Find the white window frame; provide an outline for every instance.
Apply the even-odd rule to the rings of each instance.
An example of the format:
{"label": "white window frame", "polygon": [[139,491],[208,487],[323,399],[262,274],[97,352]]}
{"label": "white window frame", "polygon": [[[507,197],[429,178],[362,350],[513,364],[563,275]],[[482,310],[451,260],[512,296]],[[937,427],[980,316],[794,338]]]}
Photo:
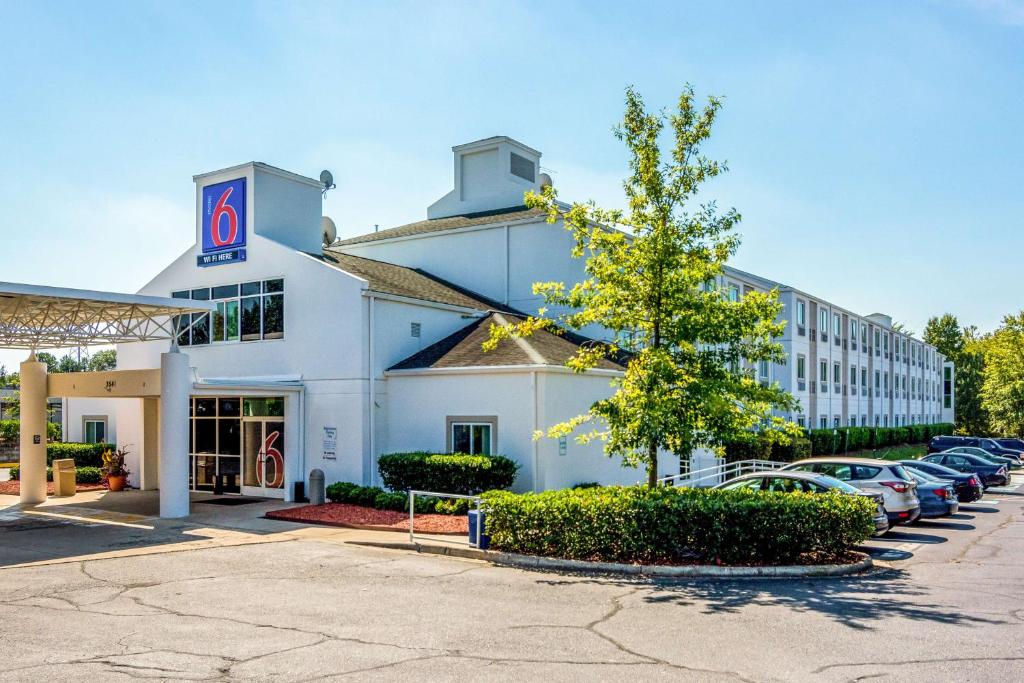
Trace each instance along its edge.
{"label": "white window frame", "polygon": [[[83,415],[81,419],[82,421],[82,441],[86,443],[107,443],[109,435],[109,420],[107,415]],[[87,441],[88,423],[95,423],[103,425],[103,439],[92,441]]]}
{"label": "white window frame", "polygon": [[[490,431],[490,455],[495,455],[497,452],[497,430],[498,420],[497,416],[466,416],[446,416],[446,451],[452,454],[455,441],[454,433],[456,426],[487,426]],[[471,450],[473,447],[471,436]]]}

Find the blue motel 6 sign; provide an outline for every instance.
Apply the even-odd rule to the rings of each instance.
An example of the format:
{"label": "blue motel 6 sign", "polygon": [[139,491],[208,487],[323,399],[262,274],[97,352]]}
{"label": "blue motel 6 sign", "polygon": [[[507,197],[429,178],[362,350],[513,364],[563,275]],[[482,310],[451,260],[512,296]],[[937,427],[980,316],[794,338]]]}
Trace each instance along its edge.
{"label": "blue motel 6 sign", "polygon": [[246,261],[246,178],[241,178],[203,187],[202,200],[202,252],[197,258],[197,266],[204,267]]}

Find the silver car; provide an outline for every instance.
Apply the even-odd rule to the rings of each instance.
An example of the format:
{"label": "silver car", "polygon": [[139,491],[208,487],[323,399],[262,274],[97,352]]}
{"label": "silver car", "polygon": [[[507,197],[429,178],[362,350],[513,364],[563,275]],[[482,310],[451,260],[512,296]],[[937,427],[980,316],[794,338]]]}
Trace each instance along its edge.
{"label": "silver car", "polygon": [[836,457],[821,457],[797,461],[786,466],[780,471],[800,471],[824,474],[840,480],[862,490],[882,494],[890,525],[911,523],[919,517],[921,511],[916,482],[910,474],[899,464],[891,461],[862,458]]}
{"label": "silver car", "polygon": [[714,487],[715,489],[730,490],[746,488],[759,491],[822,493],[837,491],[844,494],[870,497],[875,503],[876,507],[873,519],[875,526],[875,536],[883,534],[890,528],[882,494],[863,491],[842,481],[826,475],[806,472],[795,472],[768,471],[742,475]]}

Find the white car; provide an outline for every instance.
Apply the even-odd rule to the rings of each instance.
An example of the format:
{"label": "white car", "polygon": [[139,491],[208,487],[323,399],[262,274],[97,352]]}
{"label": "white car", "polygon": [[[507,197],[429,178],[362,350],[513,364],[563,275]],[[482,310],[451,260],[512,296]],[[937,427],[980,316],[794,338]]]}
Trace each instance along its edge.
{"label": "white car", "polygon": [[860,458],[828,457],[820,457],[794,462],[784,467],[781,471],[799,471],[820,473],[845,482],[864,491],[874,492],[882,494],[890,525],[908,524],[916,520],[920,515],[921,510],[916,481],[900,464],[890,461]]}

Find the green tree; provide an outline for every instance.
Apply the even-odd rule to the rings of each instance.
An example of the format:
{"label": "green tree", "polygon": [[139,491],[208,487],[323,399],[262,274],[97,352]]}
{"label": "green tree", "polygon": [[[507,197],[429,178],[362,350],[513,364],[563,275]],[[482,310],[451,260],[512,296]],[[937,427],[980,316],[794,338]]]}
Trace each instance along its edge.
{"label": "green tree", "polygon": [[1024,311],[1016,315],[1009,315],[1004,318],[1001,327],[987,337],[974,343],[984,355],[983,380],[980,393],[982,403],[993,431],[1003,435],[1024,436]]}
{"label": "green tree", "polygon": [[36,360],[47,365],[47,372],[56,372],[59,364],[58,360],[53,354],[46,352],[40,352],[36,354]]}
{"label": "green tree", "polygon": [[[578,373],[594,367],[601,358],[627,351],[630,357],[623,377],[613,382],[613,396],[595,403],[587,413],[548,428],[548,437],[562,437],[587,426],[576,438],[581,442],[602,439],[606,454],[621,456],[627,465],[646,466],[649,485],[656,485],[659,450],[665,449],[686,457],[697,447],[719,448],[727,441],[750,438],[756,428],[769,440],[784,440],[798,431],[793,423],[772,416],[772,409],[793,410],[797,402],[777,385],[761,386],[752,370],[761,362],[785,364],[784,348],[775,340],[784,330],[777,293],[749,293],[742,297],[710,287],[740,243],[733,230],[741,216],[733,209],[720,214],[713,202],[697,204],[696,196],[703,183],[725,171],[726,166],[705,156],[700,148],[709,137],[722,101],[712,96],[704,107],[697,106],[693,89],[688,85],[679,96],[676,111],[649,113],[637,91],[627,88],[625,117],[614,133],[628,147],[630,174],[624,182],[629,212],[601,209],[593,202],[565,207],[550,186],[542,194],[526,193],[526,205],[546,210],[548,223],[561,220],[574,237],[573,257],[585,259],[585,280],[570,287],[560,282],[535,283],[534,291],[563,313],[549,315],[547,307],[518,324],[492,327],[486,349],[493,349],[503,338],[529,335],[542,328],[553,332],[599,326],[610,332],[613,340],[585,346],[566,364]],[[663,152],[659,140],[667,124],[674,143]]]}
{"label": "green tree", "polygon": [[962,327],[955,315],[947,313],[928,320],[923,337],[926,342],[935,346],[938,351],[954,363],[955,383],[955,418],[957,431],[966,434],[983,435],[991,432],[986,410],[982,403],[981,393],[985,361],[984,351],[976,327]]}
{"label": "green tree", "polygon": [[92,354],[88,362],[88,370],[93,371],[104,371],[116,369],[116,349],[105,349]]}

